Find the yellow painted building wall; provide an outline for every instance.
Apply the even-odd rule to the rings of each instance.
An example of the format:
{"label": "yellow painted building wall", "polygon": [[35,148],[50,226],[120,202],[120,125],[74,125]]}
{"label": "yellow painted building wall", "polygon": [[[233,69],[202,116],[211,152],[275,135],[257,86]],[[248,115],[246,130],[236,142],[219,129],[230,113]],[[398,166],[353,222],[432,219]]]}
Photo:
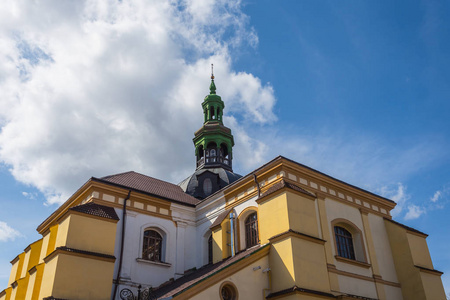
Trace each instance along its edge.
{"label": "yellow painted building wall", "polygon": [[272,196],[270,195],[260,201],[259,200],[258,213],[260,241],[262,245],[269,242],[269,238],[286,231],[289,230],[288,206],[287,201],[287,197],[286,193],[277,193]]}
{"label": "yellow painted building wall", "polygon": [[71,254],[62,253],[53,259],[55,262],[55,274],[53,278],[53,284],[51,288],[46,289],[46,293],[40,295],[45,296],[52,296],[56,298],[76,300],[84,300],[88,299],[97,300],[106,300],[110,299],[114,266],[114,262],[106,261],[93,258],[84,257]]}
{"label": "yellow painted building wall", "polygon": [[413,264],[431,269],[433,269],[433,265],[427,244],[425,238],[412,234],[408,233],[406,234],[408,242],[410,246],[411,255],[412,255]]}
{"label": "yellow painted building wall", "polygon": [[212,231],[213,245],[213,264],[222,260],[222,248],[223,244],[222,237],[222,227],[218,227]]}
{"label": "yellow painted building wall", "polygon": [[[246,299],[265,299],[264,294],[268,295],[269,283],[269,276],[268,272],[263,272],[263,270],[267,269],[269,265],[268,255],[262,258],[245,267],[213,284],[204,290],[188,299],[195,300],[216,299],[220,299],[220,289],[223,283],[226,282],[232,283],[236,288],[238,292],[238,298],[243,300]],[[185,299],[182,294],[180,297],[176,297],[173,299]],[[258,268],[255,271],[254,268]]]}
{"label": "yellow painted building wall", "polygon": [[272,243],[269,255],[269,257],[272,275],[272,289],[274,292],[282,290],[293,287],[295,283],[294,257],[292,255],[292,243],[291,239],[286,239],[273,243]]}
{"label": "yellow painted building wall", "polygon": [[58,232],[58,225],[60,224],[53,225],[55,226],[50,227],[50,232],[47,247],[45,256],[49,255],[49,254],[55,250],[56,241]]}
{"label": "yellow painted building wall", "polygon": [[[430,260],[428,249],[426,245],[425,237],[421,237],[416,234],[410,233],[403,227],[386,220],[385,223],[394,259],[394,263],[401,286],[404,299],[413,300],[442,300],[446,300],[445,293],[440,276],[422,272],[419,268],[415,267],[416,263],[431,264],[432,270],[431,258]],[[418,252],[426,250],[425,252]],[[428,267],[423,265],[421,267]]]}
{"label": "yellow painted building wall", "polygon": [[289,229],[309,235],[316,237],[320,236],[319,235],[318,223],[315,204],[315,198],[307,198],[299,195],[299,194],[287,191],[286,193],[287,203],[287,208],[289,224]]}

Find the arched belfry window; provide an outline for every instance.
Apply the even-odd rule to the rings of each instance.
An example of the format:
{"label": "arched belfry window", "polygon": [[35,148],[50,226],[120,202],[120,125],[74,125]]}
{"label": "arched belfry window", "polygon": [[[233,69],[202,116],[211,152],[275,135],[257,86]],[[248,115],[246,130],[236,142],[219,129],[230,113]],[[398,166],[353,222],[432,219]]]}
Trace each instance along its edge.
{"label": "arched belfry window", "polygon": [[339,226],[335,226],[334,228],[336,241],[336,244],[338,256],[354,260],[356,259],[355,254],[352,234],[347,230],[344,228]]}
{"label": "arched belfry window", "polygon": [[157,231],[149,229],[144,231],[143,244],[142,258],[146,260],[161,262],[162,260],[162,247],[163,239],[162,237]]}
{"label": "arched belfry window", "polygon": [[245,219],[245,234],[246,248],[248,248],[257,245],[259,241],[258,236],[258,230],[257,213],[255,212],[251,214]]}

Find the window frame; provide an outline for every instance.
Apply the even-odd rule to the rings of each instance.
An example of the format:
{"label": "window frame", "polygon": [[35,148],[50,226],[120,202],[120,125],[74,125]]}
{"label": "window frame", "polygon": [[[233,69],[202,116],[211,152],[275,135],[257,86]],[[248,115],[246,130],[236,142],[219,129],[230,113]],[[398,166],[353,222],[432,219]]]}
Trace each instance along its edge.
{"label": "window frame", "polygon": [[219,294],[220,300],[224,300],[223,296],[222,295],[222,291],[223,289],[228,287],[232,290],[233,296],[231,299],[232,300],[238,300],[239,298],[239,293],[237,288],[235,284],[229,281],[224,281],[220,286],[219,290]]}
{"label": "window frame", "polygon": [[[260,243],[259,228],[259,221],[258,208],[255,206],[249,206],[245,208],[239,213],[239,214],[236,220],[236,238],[237,242],[236,249],[237,251],[241,251],[247,249],[246,243],[245,230],[245,221],[247,217],[253,213],[257,213],[258,227],[258,244]],[[233,211],[236,213],[234,210]]]}
{"label": "window frame", "polygon": [[349,259],[356,260],[356,257],[354,247],[354,243],[352,234],[348,230],[341,226],[337,225],[335,226],[334,227],[334,232],[336,240],[336,251],[338,256],[343,257]]}
{"label": "window frame", "polygon": [[[172,265],[168,261],[168,246],[169,236],[165,228],[164,228],[158,224],[146,224],[142,226],[141,225],[139,243],[139,247],[136,260],[142,262],[167,266]],[[144,233],[149,230],[152,230],[158,233],[162,238],[161,244],[161,248],[160,261],[147,259],[144,256]]]}
{"label": "window frame", "polygon": [[[362,231],[355,224],[350,221],[346,219],[339,218],[331,221],[331,231],[333,236],[334,244],[334,248],[335,256],[336,260],[343,262],[352,263],[364,267],[370,267],[370,264],[368,263],[365,244],[365,238]],[[339,252],[338,243],[335,231],[335,227],[340,227],[344,229],[350,233],[352,238],[353,249],[355,257],[354,259],[341,256]]]}
{"label": "window frame", "polygon": [[[259,244],[259,232],[258,215],[256,211],[253,211],[245,217],[244,222],[244,231],[245,249],[255,246]],[[252,216],[256,217],[252,220],[248,221]],[[251,228],[254,224],[256,228]],[[252,230],[256,232],[253,234]]]}

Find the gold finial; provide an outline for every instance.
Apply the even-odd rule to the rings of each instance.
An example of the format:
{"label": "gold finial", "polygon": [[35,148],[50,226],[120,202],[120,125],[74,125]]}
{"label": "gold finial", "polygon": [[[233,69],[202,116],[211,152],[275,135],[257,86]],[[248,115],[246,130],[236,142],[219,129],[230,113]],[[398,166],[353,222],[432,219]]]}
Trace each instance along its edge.
{"label": "gold finial", "polygon": [[215,78],[213,74],[213,64],[211,64],[211,79],[213,80]]}

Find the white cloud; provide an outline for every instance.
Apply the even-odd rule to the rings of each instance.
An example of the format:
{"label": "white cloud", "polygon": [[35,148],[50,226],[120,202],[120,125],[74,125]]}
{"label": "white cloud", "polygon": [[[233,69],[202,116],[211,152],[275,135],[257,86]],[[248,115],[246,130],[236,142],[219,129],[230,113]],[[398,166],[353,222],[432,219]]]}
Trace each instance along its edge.
{"label": "white cloud", "polygon": [[408,210],[404,218],[406,220],[410,220],[419,218],[422,214],[426,213],[426,209],[422,207],[415,205],[412,204],[408,206]]}
{"label": "white cloud", "polygon": [[[397,206],[391,211],[391,215],[395,217],[400,215],[406,205],[408,200],[410,199],[410,195],[407,192],[407,188],[402,183],[398,183],[396,187],[385,186],[380,189],[379,191],[381,195],[390,199],[396,202]],[[412,206],[415,206],[411,204],[408,208]]]}
{"label": "white cloud", "polygon": [[440,198],[442,194],[441,191],[436,191],[433,196],[430,200],[431,202],[436,203]]}
{"label": "white cloud", "polygon": [[16,180],[35,186],[46,195],[48,203],[61,203],[79,186],[91,176],[100,176],[132,169],[164,179],[176,181],[193,169],[193,146],[190,138],[202,123],[201,101],[208,92],[210,63],[215,63],[216,85],[227,106],[225,113],[232,112],[246,122],[246,126],[236,123],[236,140],[247,139],[246,128],[255,124],[266,124],[276,120],[273,110],[275,102],[273,88],[251,74],[233,72],[231,54],[236,47],[256,46],[257,37],[240,8],[240,1],[111,1],[81,1],[52,4],[15,1],[4,6],[0,13],[0,117],[0,159],[9,165]]}
{"label": "white cloud", "polygon": [[17,236],[18,237],[22,235],[16,230],[10,227],[7,223],[0,221],[0,242],[5,242],[10,240],[14,240]]}
{"label": "white cloud", "polygon": [[[331,132],[312,131],[284,124],[282,130],[273,125],[276,121],[274,88],[252,74],[234,71],[232,57],[242,47],[256,47],[258,38],[238,0],[203,1],[199,0],[153,1],[132,0],[128,1],[82,1],[50,3],[19,0],[6,3],[0,11],[0,152],[0,161],[9,165],[12,173],[17,180],[37,187],[47,198],[48,203],[61,203],[91,176],[103,176],[124,171],[133,170],[177,183],[195,169],[194,150],[191,138],[202,123],[201,103],[208,92],[210,64],[214,62],[217,91],[225,102],[225,124],[233,129],[236,145],[233,150],[235,170],[244,173],[281,154],[355,185],[375,191],[379,186],[388,186],[396,192],[403,192],[403,184],[394,188],[388,183],[402,181],[409,175],[419,171],[437,157],[429,143],[410,145],[405,149],[366,135],[339,131],[337,127]],[[399,198],[398,212],[407,198]]]}

